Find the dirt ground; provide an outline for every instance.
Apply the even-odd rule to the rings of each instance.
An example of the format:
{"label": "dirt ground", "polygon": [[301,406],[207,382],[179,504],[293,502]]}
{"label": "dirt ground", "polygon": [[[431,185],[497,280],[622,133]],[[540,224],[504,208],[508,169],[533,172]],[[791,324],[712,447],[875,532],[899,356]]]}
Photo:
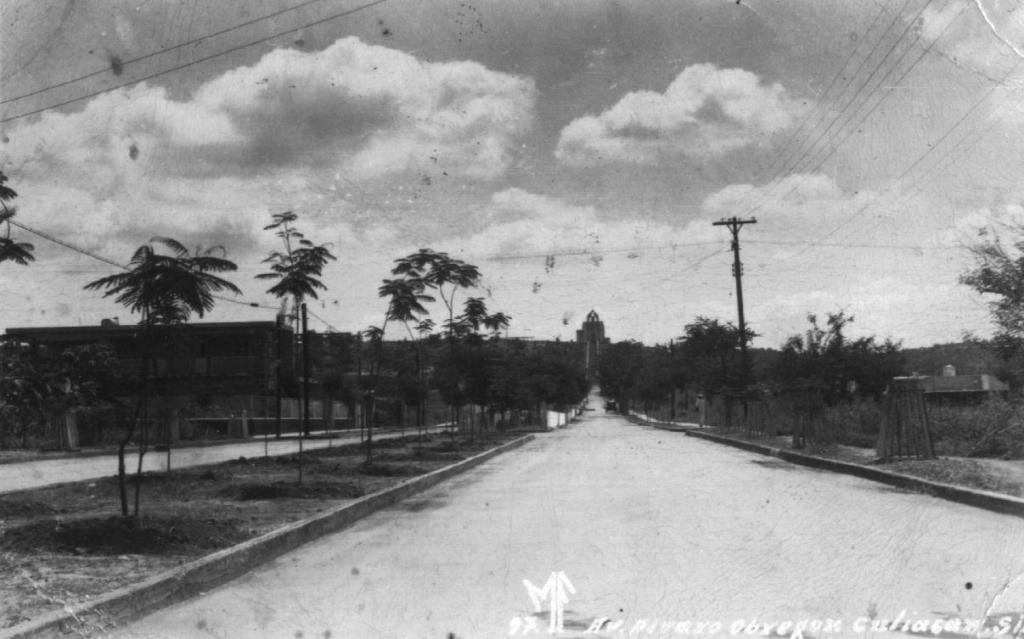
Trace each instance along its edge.
{"label": "dirt ground", "polygon": [[[270,531],[287,524],[482,452],[518,435],[509,433],[452,445],[448,435],[426,435],[421,449],[415,436],[374,442],[374,464],[366,466],[364,450],[359,443],[304,453],[300,485],[298,456],[242,458],[221,464],[142,475],[140,519],[121,518],[117,477],[0,495],[0,628],[7,628],[51,610],[74,605]],[[133,504],[135,480],[128,485],[129,505]]]}

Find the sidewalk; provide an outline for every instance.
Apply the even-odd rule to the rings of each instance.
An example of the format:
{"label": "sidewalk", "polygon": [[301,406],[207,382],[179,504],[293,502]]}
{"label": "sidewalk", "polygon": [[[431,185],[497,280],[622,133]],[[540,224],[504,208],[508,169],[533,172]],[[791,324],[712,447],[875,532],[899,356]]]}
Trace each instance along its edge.
{"label": "sidewalk", "polygon": [[[62,453],[55,457],[0,464],[0,494],[57,484],[112,476],[117,473],[116,448],[76,453]],[[171,451],[150,449],[143,457],[143,471],[166,471],[169,463],[171,469],[217,463],[241,457],[275,456],[298,452],[300,441],[296,435],[279,439],[218,440],[194,445],[175,446]],[[335,431],[330,438],[325,431],[301,439],[303,451],[360,442],[360,431],[350,431]],[[138,464],[137,449],[129,449],[124,457],[128,472],[135,472]],[[373,433],[374,440],[401,436],[401,430],[380,430]],[[447,428],[447,424],[427,428],[425,432],[444,432]],[[418,431],[406,428],[406,435],[414,435]]]}

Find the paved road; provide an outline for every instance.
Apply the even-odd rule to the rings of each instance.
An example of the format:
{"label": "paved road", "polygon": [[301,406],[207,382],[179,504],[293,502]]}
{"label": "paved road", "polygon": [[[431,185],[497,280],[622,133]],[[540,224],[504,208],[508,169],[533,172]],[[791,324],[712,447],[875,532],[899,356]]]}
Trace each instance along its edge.
{"label": "paved road", "polygon": [[[120,637],[341,637],[469,639],[515,636],[547,636],[552,606],[550,597],[538,596],[538,613],[523,579],[540,589],[553,573],[563,572],[563,636],[674,637],[698,631],[719,636],[743,635],[747,623],[807,622],[804,637],[870,637],[911,635],[871,632],[871,621],[969,619],[1024,606],[1008,597],[1024,588],[1024,521],[842,475],[813,470],[674,433],[633,425],[597,410],[566,429],[549,434],[393,508],[376,513],[347,530],[305,546],[236,581],[199,598],[152,615],[118,632]],[[599,635],[586,633],[601,617],[610,619]],[[815,628],[814,619],[833,623]]]}
{"label": "paved road", "polygon": [[[110,476],[117,473],[116,453],[112,455],[72,457],[18,463],[0,464],[0,494],[66,482],[87,480]],[[217,463],[241,457],[264,456],[265,444],[269,455],[279,455],[297,452],[300,444],[297,439],[269,439],[266,443],[261,439],[225,444],[213,444],[203,447],[185,447],[171,449],[171,468],[178,468]],[[332,440],[322,439],[307,439],[303,441],[304,451],[360,441],[359,431],[336,437]],[[166,471],[168,461],[166,452],[158,452],[152,449],[143,458],[143,471]],[[137,453],[129,450],[126,456],[126,466],[129,472],[135,472],[138,462]],[[400,431],[375,432],[374,439],[400,436]],[[407,434],[416,432],[406,430]]]}

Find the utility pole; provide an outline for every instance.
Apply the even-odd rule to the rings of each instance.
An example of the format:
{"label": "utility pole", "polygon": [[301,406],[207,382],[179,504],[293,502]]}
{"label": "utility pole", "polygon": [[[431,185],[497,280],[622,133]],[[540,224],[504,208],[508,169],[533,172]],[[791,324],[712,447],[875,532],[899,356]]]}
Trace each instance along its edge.
{"label": "utility pole", "polygon": [[739,232],[744,224],[757,224],[756,217],[748,220],[742,220],[734,216],[728,219],[723,219],[712,224],[716,226],[724,226],[728,227],[733,236],[732,247],[734,255],[733,273],[736,283],[740,338],[742,369],[742,383],[747,384],[749,371],[746,339],[746,327],[745,323],[741,281],[742,271],[742,264],[740,260]]}
{"label": "utility pole", "polygon": [[[670,413],[670,421],[675,423],[676,415],[676,390],[674,378],[670,384],[671,388]],[[669,365],[670,371],[675,371],[674,339],[669,339]]]}
{"label": "utility pole", "polygon": [[301,307],[302,317],[301,316],[302,326],[303,368],[303,422],[302,429],[306,437],[310,437],[309,402],[309,392],[310,388],[309,379],[309,346],[308,321],[306,304],[304,302]]}

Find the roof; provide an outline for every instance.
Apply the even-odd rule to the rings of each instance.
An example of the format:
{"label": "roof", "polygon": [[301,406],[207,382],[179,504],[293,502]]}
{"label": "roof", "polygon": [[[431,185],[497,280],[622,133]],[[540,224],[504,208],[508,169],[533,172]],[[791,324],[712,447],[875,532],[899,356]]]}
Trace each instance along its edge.
{"label": "roof", "polygon": [[926,393],[984,393],[1009,391],[1009,385],[988,374],[980,374],[978,375],[939,376],[933,376],[910,378],[896,378],[904,380],[914,380],[918,386]]}
{"label": "roof", "polygon": [[[103,339],[131,335],[138,331],[139,325],[114,325],[100,326],[36,327],[15,327],[6,329],[5,333],[7,337],[53,342]],[[222,322],[192,323],[173,325],[177,330],[187,330],[200,333],[217,333],[253,330],[271,330],[279,328],[291,331],[287,325],[279,327],[275,321],[258,321],[256,322]]]}

